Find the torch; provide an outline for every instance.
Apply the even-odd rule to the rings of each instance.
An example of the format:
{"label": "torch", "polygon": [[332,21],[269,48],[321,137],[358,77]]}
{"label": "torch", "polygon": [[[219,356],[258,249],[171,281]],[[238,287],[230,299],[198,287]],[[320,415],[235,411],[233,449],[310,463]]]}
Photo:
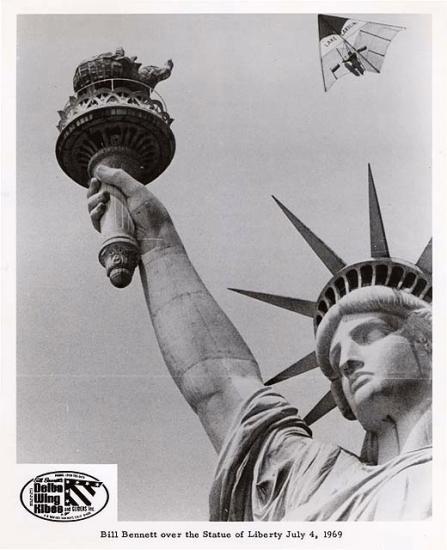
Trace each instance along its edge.
{"label": "torch", "polygon": [[[56,157],[63,171],[78,184],[86,188],[100,165],[122,169],[142,183],[147,184],[155,179],[168,167],[175,153],[175,139],[170,127],[173,120],[168,113],[164,100],[154,89],[158,82],[170,76],[173,65],[171,59],[162,67],[151,66],[141,67],[134,57],[128,57],[122,48],[118,48],[115,53],[104,53],[83,62],[77,67],[73,80],[74,95],[70,97],[63,110],[59,111],[60,119],[58,126],[60,133],[56,145]],[[101,184],[111,194],[100,225],[103,242],[99,252],[99,261],[105,267],[107,276],[115,287],[124,288],[131,282],[134,270],[139,261],[138,245],[134,235],[134,224],[126,206],[126,199],[116,187]]]}

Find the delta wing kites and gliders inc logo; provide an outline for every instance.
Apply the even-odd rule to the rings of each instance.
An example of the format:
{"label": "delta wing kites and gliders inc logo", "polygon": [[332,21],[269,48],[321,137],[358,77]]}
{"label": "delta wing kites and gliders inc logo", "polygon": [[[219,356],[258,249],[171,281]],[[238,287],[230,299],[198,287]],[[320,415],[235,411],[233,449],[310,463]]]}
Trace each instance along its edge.
{"label": "delta wing kites and gliders inc logo", "polygon": [[79,521],[94,516],[104,509],[109,499],[109,493],[104,483],[92,476],[78,472],[70,471],[54,471],[39,475],[27,482],[21,491],[20,498],[22,504],[28,512],[39,518],[50,521],[66,522]]}

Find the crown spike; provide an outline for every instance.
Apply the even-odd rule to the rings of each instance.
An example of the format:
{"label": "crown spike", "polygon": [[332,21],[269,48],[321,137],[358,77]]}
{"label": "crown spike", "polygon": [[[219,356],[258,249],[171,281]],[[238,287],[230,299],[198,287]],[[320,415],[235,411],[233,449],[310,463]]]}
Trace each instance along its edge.
{"label": "crown spike", "polygon": [[312,352],[307,355],[298,361],[276,375],[272,378],[265,382],[265,385],[272,385],[289,379],[290,378],[297,376],[315,368],[318,366],[316,357],[315,352]]}
{"label": "crown spike", "polygon": [[328,391],[320,400],[306,416],[303,421],[309,426],[318,420],[337,406],[335,402],[331,391]]}
{"label": "crown spike", "polygon": [[375,258],[390,257],[381,213],[370,164],[368,164],[369,203],[370,229],[371,257]]}
{"label": "crown spike", "polygon": [[229,288],[228,290],[262,301],[278,307],[292,311],[309,317],[313,317],[315,310],[315,302],[311,301],[288,297],[251,291],[232,288]]}
{"label": "crown spike", "polygon": [[424,249],[416,264],[421,270],[427,273],[432,273],[432,239],[430,239],[428,243]]}
{"label": "crown spike", "polygon": [[320,239],[306,226],[279,201],[276,197],[272,196],[272,197],[294,226],[299,232],[329,270],[332,274],[336,274],[340,270],[347,264],[340,258]]}

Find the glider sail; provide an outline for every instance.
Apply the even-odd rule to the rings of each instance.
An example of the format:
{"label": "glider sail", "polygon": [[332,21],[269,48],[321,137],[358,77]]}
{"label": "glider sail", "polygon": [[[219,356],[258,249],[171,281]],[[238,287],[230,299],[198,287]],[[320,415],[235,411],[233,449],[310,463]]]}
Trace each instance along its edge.
{"label": "glider sail", "polygon": [[365,71],[379,73],[381,69],[389,45],[398,32],[404,29],[403,27],[319,14],[318,19],[321,64],[325,91],[329,90],[336,80],[349,73],[359,76],[363,75]]}

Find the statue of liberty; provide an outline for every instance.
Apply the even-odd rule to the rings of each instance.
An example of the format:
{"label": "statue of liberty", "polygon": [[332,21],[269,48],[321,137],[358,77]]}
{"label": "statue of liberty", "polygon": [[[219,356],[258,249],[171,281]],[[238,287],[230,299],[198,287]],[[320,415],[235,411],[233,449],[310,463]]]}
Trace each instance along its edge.
{"label": "statue of liberty", "polygon": [[[267,383],[263,383],[258,365],[239,333],[208,291],[190,261],[168,211],[149,190],[123,170],[99,165],[88,191],[88,206],[93,224],[98,229],[109,199],[109,193],[101,188],[102,183],[117,188],[124,194],[135,228],[135,235],[141,254],[139,268],[147,306],[166,365],[177,386],[200,420],[219,456],[216,473],[210,495],[210,519],[216,521],[300,520],[419,520],[431,516],[431,462],[432,456],[431,415],[431,240],[415,264],[390,257],[371,171],[369,177],[371,259],[348,265],[284,206],[278,202],[285,214],[333,274],[315,302],[244,291],[238,292],[313,317],[316,347],[314,352],[277,377],[276,382],[318,366],[330,381],[330,391],[307,417],[302,419],[295,408]],[[335,445],[313,440],[309,424],[336,405],[347,419],[358,420],[366,432],[361,456],[357,456]]]}

